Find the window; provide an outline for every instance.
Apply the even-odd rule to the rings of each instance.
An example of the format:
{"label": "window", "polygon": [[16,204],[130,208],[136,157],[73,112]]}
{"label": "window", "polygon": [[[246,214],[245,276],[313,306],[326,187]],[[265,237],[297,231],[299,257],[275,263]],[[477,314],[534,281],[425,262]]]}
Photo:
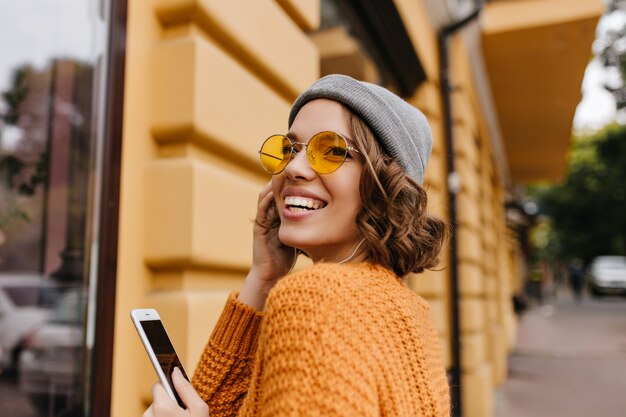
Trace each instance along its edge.
{"label": "window", "polygon": [[321,59],[321,74],[342,73],[363,81],[367,81],[383,85],[405,97],[412,96],[419,84],[426,80],[426,75],[398,10],[392,0],[321,0],[321,20],[320,29],[310,35],[320,51]]}
{"label": "window", "polygon": [[82,389],[90,376],[89,356],[84,329],[93,324],[85,322],[92,271],[89,266],[95,220],[97,183],[102,180],[98,169],[103,133],[105,71],[108,31],[106,12],[110,4],[105,0],[24,0],[0,3],[0,161],[0,395],[3,411],[12,416],[83,416],[89,394]]}

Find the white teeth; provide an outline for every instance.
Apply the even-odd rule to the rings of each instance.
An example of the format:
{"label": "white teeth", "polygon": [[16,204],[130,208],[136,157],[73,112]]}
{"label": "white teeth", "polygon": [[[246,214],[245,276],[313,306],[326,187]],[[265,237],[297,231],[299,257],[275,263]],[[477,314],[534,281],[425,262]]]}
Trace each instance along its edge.
{"label": "white teeth", "polygon": [[[294,209],[308,207],[306,208],[311,209],[315,210],[323,206],[324,202],[314,199],[305,197],[295,196],[287,196],[284,200],[285,206],[290,207],[292,210]],[[299,206],[297,207],[291,207],[289,206]]]}

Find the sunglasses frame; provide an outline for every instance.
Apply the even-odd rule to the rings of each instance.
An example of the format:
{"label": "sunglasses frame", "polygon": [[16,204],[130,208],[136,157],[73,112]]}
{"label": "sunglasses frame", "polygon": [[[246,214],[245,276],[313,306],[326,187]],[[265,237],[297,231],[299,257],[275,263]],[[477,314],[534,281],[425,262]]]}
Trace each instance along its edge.
{"label": "sunglasses frame", "polygon": [[[287,138],[291,145],[291,149],[289,159],[285,165],[281,170],[274,173],[270,172],[261,161],[261,164],[266,172],[267,172],[271,175],[277,175],[283,172],[291,161],[296,153],[305,148],[307,149],[307,159],[312,169],[318,174],[323,175],[334,173],[345,161],[349,152],[354,152],[361,154],[359,150],[352,146],[350,146],[348,141],[353,142],[355,141],[347,138],[339,133],[331,131],[322,131],[315,134],[310,138],[308,143],[298,142],[286,135],[278,134],[271,135],[264,140],[259,151],[258,152],[261,159],[264,156],[275,158],[273,155],[262,153],[263,146],[270,138],[277,137]],[[319,135],[326,133],[330,133],[339,137],[345,142],[346,155],[338,165],[331,171],[322,173],[317,171],[313,165],[308,150],[309,143]],[[300,145],[302,149],[298,150],[294,145]]]}

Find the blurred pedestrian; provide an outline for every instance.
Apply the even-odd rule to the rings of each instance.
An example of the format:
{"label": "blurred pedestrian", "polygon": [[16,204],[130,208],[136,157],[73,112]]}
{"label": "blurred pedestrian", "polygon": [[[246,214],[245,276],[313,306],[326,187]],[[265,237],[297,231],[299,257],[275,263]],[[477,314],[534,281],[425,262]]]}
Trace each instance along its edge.
{"label": "blurred pedestrian", "polygon": [[544,286],[544,271],[536,264],[530,271],[528,278],[527,287],[527,291],[530,297],[534,299],[540,303],[543,303],[544,297],[543,298]]}
{"label": "blurred pedestrian", "polygon": [[581,259],[576,258],[571,261],[569,269],[569,282],[576,301],[579,303],[582,301],[583,297],[584,275],[583,263]]}
{"label": "blurred pedestrian", "polygon": [[[269,136],[259,152],[263,167],[274,177],[260,192],[254,232],[252,267],[240,292],[232,293],[201,357],[192,381],[197,395],[180,375],[173,380],[191,409],[182,411],[157,383],[153,391],[153,403],[145,416],[206,416],[208,411],[198,405],[198,394],[209,406],[211,416],[414,416],[444,417],[450,414],[449,391],[439,339],[431,322],[428,304],[411,290],[403,278],[408,274],[436,266],[446,231],[444,222],[426,213],[427,195],[421,185],[431,149],[431,132],[423,114],[387,89],[338,74],[322,78],[296,100],[289,116],[289,134]],[[309,256],[314,266],[290,273],[299,252]]]}
{"label": "blurred pedestrian", "polygon": [[512,303],[515,314],[519,317],[528,309],[528,301],[526,295],[522,292],[517,292],[512,295]]}

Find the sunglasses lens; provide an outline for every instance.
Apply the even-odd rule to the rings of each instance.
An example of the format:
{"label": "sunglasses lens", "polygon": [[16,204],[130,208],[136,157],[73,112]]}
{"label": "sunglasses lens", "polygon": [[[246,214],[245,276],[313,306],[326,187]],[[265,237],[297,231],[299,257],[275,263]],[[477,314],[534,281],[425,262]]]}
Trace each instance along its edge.
{"label": "sunglasses lens", "polygon": [[339,168],[347,156],[347,144],[344,138],[337,134],[332,132],[321,132],[313,137],[310,141],[307,147],[308,158],[313,169],[320,174],[328,174],[333,172]]}
{"label": "sunglasses lens", "polygon": [[274,135],[265,140],[259,153],[262,165],[267,172],[273,175],[282,172],[290,160],[292,145],[290,141],[286,136],[278,135]]}

